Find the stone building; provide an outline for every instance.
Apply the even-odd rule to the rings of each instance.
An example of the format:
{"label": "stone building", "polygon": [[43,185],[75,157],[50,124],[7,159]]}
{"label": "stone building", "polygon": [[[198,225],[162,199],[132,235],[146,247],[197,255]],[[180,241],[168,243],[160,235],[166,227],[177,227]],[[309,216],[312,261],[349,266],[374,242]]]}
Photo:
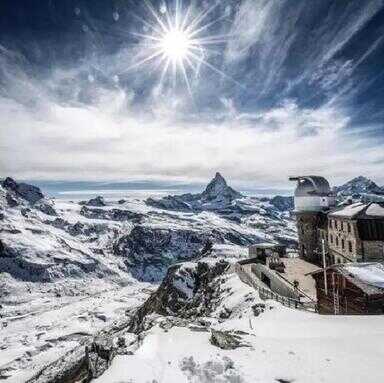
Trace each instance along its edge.
{"label": "stone building", "polygon": [[294,195],[294,202],[295,206],[294,213],[296,217],[299,242],[299,253],[302,258],[312,263],[322,265],[321,244],[321,239],[327,239],[327,215],[330,209],[334,208],[336,199],[330,188],[328,181],[324,178],[319,176],[298,176],[296,177],[290,177],[290,181],[297,181],[297,185]]}
{"label": "stone building", "polygon": [[358,202],[334,210],[328,214],[328,244],[330,263],[361,262],[384,261],[384,204],[376,203],[364,203]]}

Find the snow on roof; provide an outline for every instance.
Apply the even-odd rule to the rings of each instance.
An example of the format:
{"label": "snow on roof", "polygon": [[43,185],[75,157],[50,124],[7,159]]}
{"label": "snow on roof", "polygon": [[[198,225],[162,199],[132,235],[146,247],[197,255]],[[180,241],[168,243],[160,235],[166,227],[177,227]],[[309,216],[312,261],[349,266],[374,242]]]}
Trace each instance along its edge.
{"label": "snow on roof", "polygon": [[369,216],[377,216],[384,217],[384,206],[377,203],[371,203],[369,207],[367,209],[365,213]]}
{"label": "snow on roof", "polygon": [[360,202],[358,202],[350,205],[348,205],[344,207],[339,210],[334,211],[329,214],[329,216],[334,216],[349,217],[353,217],[360,212],[368,205]]}
{"label": "snow on roof", "polygon": [[260,243],[251,245],[248,247],[253,248],[264,248],[262,249],[271,248],[276,248],[285,247],[284,245],[273,243],[263,242],[265,243]]}
{"label": "snow on roof", "polygon": [[357,264],[353,263],[354,264],[345,264],[344,267],[348,273],[352,274],[356,278],[370,285],[380,288],[384,288],[384,265],[380,263],[361,263]]}

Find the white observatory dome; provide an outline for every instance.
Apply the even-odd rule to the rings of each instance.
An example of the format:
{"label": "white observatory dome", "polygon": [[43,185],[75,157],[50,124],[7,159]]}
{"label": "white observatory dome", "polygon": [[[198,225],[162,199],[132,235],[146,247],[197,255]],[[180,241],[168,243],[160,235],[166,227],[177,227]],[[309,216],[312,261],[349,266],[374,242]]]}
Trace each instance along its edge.
{"label": "white observatory dome", "polygon": [[290,177],[290,180],[298,182],[294,194],[295,211],[299,212],[302,211],[314,211],[314,212],[326,210],[335,205],[335,196],[332,192],[329,184],[327,180],[320,176],[299,176],[295,177]]}

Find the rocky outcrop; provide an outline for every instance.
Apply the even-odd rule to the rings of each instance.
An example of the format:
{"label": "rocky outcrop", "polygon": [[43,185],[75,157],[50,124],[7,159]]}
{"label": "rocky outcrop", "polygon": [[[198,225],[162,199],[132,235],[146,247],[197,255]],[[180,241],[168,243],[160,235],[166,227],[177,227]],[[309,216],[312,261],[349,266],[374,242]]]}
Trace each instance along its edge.
{"label": "rocky outcrop", "polygon": [[272,205],[277,209],[280,211],[290,211],[294,209],[294,198],[291,196],[279,196],[279,195],[274,197],[269,201],[271,205]]}
{"label": "rocky outcrop", "polygon": [[83,206],[80,211],[80,214],[87,218],[92,219],[99,219],[117,221],[127,221],[140,222],[143,217],[143,215],[139,213],[132,212],[127,210],[115,209],[101,209],[93,208],[93,209]]}
{"label": "rocky outcrop", "polygon": [[211,344],[224,350],[232,350],[241,347],[248,346],[242,342],[242,338],[237,334],[235,334],[229,331],[222,331],[211,329],[211,333],[210,342]]}
{"label": "rocky outcrop", "polygon": [[106,205],[106,204],[103,197],[102,196],[98,196],[84,203],[86,206],[101,207],[107,206]]}
{"label": "rocky outcrop", "polygon": [[57,216],[57,213],[55,209],[54,208],[52,203],[47,201],[39,201],[38,203],[34,205],[35,208],[47,215],[53,216]]}
{"label": "rocky outcrop", "polygon": [[228,262],[221,260],[214,263],[210,263],[202,261],[195,263],[188,262],[171,266],[157,291],[151,295],[149,299],[141,306],[132,318],[130,325],[130,331],[138,333],[142,331],[145,317],[154,313],[166,316],[173,316],[186,319],[192,319],[202,316],[208,316],[216,307],[219,294],[220,278],[229,266]]}
{"label": "rocky outcrop", "polygon": [[[193,258],[201,255],[201,251],[209,251],[209,244],[213,242],[223,242],[224,240],[220,233],[214,232],[203,233],[186,229],[171,229],[155,228],[141,225],[137,225],[132,229],[130,233],[119,238],[113,245],[113,254],[126,258],[126,264],[137,278],[148,280],[160,279],[163,275],[169,265],[178,261]],[[149,269],[153,273],[148,273]]]}
{"label": "rocky outcrop", "polygon": [[74,225],[65,220],[61,218],[57,218],[51,222],[47,220],[43,223],[51,225],[57,228],[65,231],[71,235],[75,237],[81,235],[83,235],[87,237],[91,237],[96,236],[109,230],[106,224],[86,224],[78,221]]}
{"label": "rocky outcrop", "polygon": [[13,178],[8,177],[3,181],[1,183],[2,187],[8,191],[12,193],[17,197],[19,197],[27,201],[32,204],[33,204],[40,200],[44,198],[44,195],[38,187],[25,183],[17,183]]}

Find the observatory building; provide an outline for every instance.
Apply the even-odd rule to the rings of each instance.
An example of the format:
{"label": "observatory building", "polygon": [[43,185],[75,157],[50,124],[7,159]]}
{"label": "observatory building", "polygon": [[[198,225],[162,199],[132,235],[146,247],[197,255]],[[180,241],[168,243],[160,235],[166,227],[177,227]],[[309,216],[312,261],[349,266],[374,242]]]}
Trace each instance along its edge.
{"label": "observatory building", "polygon": [[329,210],[335,207],[336,201],[336,196],[331,190],[328,182],[325,178],[318,176],[298,176],[289,178],[290,181],[296,181],[297,185],[294,194],[294,213],[296,217],[298,231],[299,245],[299,253],[302,258],[312,263],[321,265],[321,238],[327,239],[327,214]]}

